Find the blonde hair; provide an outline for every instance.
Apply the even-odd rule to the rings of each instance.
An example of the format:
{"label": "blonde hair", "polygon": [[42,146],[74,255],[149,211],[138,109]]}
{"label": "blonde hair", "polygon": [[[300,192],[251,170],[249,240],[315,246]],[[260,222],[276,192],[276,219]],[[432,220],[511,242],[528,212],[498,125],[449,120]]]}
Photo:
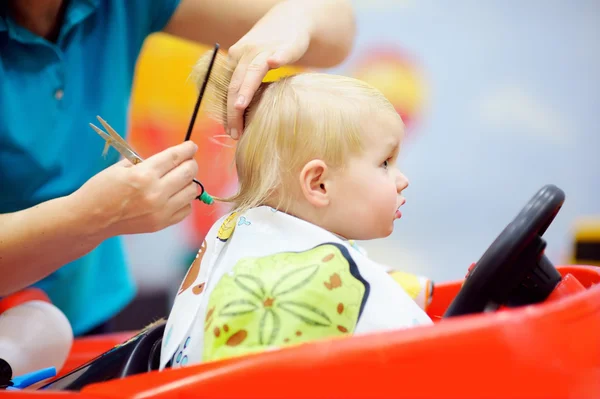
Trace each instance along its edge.
{"label": "blonde hair", "polygon": [[[321,159],[333,168],[342,167],[350,155],[359,153],[362,148],[362,135],[364,116],[374,111],[388,110],[400,118],[394,108],[381,92],[364,82],[348,77],[329,74],[307,72],[285,77],[273,82],[263,82],[253,97],[245,112],[245,128],[237,144],[235,160],[239,184],[238,193],[228,198],[214,198],[219,201],[233,203],[234,210],[241,211],[265,204],[276,192],[279,202],[277,208],[287,208],[290,204],[292,192],[286,183],[311,159]],[[227,94],[233,71],[225,55],[219,52],[215,60],[203,99],[204,109],[210,117],[223,125],[227,123]],[[209,51],[200,58],[193,70],[192,76],[199,88],[203,84],[213,51]]]}

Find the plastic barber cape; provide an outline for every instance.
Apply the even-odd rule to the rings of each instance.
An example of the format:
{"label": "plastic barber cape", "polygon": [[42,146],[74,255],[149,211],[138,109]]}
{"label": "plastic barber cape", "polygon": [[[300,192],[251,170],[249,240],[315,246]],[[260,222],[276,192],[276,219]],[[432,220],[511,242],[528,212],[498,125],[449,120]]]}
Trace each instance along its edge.
{"label": "plastic barber cape", "polygon": [[211,227],[179,290],[166,326],[162,345],[160,369],[168,365],[174,368],[218,359],[274,349],[318,339],[394,329],[433,323],[425,312],[384,267],[370,260],[350,241],[345,240],[317,226],[266,206],[261,206],[240,214],[234,213],[224,216]]}

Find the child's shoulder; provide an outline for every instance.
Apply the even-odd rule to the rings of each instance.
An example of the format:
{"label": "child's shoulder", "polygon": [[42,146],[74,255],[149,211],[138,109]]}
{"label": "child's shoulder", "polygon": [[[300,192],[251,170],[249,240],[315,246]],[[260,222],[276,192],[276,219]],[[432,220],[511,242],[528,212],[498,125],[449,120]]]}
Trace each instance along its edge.
{"label": "child's shoulder", "polygon": [[209,231],[209,235],[218,237],[221,241],[226,241],[236,232],[248,231],[254,233],[284,234],[296,230],[300,225],[308,223],[269,206],[259,206],[241,212],[235,210],[227,213],[221,217],[214,223]]}

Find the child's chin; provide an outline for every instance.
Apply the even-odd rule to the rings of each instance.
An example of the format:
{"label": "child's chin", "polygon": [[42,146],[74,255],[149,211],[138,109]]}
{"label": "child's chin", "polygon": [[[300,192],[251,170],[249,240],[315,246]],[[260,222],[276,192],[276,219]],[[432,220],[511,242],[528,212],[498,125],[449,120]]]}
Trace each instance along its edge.
{"label": "child's chin", "polygon": [[392,224],[389,229],[383,230],[379,232],[371,234],[368,234],[364,237],[359,239],[362,240],[367,240],[380,239],[388,237],[393,233],[394,227]]}
{"label": "child's chin", "polygon": [[[388,237],[393,233],[394,227],[394,223],[390,223],[386,226],[382,226],[381,224],[378,226],[364,226],[359,231],[357,235],[355,230],[351,236],[352,237],[346,237],[347,239],[362,240],[371,240],[384,238]],[[344,236],[343,234],[340,235]]]}
{"label": "child's chin", "polygon": [[388,237],[393,233],[394,229],[394,223],[391,223],[389,227],[386,231],[380,238],[384,238]]}

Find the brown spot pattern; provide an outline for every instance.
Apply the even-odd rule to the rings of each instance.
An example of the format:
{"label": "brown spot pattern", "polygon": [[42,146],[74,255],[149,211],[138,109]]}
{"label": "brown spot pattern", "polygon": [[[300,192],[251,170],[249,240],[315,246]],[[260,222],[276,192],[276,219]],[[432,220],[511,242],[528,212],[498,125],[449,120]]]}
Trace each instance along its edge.
{"label": "brown spot pattern", "polygon": [[324,282],[325,287],[329,290],[334,290],[332,289],[338,288],[342,286],[341,278],[338,273],[334,273],[334,274],[330,276],[329,282]]}
{"label": "brown spot pattern", "polygon": [[264,307],[272,307],[274,300],[273,298],[268,298],[266,299],[265,299],[263,303]]}
{"label": "brown spot pattern", "polygon": [[337,328],[340,332],[345,333],[349,332],[348,331],[348,329],[343,326],[339,325],[338,324]]}
{"label": "brown spot pattern", "polygon": [[215,337],[219,337],[220,335],[220,331],[219,327],[215,327],[213,331],[215,336]]}
{"label": "brown spot pattern", "polygon": [[204,330],[207,331],[210,326],[210,325],[212,322],[212,321],[211,317],[214,312],[215,308],[214,307],[210,309],[209,310],[206,315],[205,320],[205,325]]}
{"label": "brown spot pattern", "polygon": [[295,335],[296,333],[296,336],[301,336],[302,334],[302,332],[300,331],[296,331]]}
{"label": "brown spot pattern", "polygon": [[234,334],[229,337],[226,343],[226,345],[231,346],[237,346],[241,344],[247,337],[248,334],[246,330],[240,330]]}
{"label": "brown spot pattern", "polygon": [[[182,293],[186,290],[191,287],[196,280],[199,274],[200,270],[201,262],[206,251],[207,245],[206,240],[204,240],[192,264],[185,277],[178,295]],[[196,294],[195,290],[193,294]]]}
{"label": "brown spot pattern", "polygon": [[344,305],[341,303],[340,302],[337,306],[337,310],[338,314],[342,314],[344,310]]}
{"label": "brown spot pattern", "polygon": [[205,283],[205,282],[202,283],[194,287],[192,291],[195,295],[199,295],[200,294],[204,291]]}
{"label": "brown spot pattern", "polygon": [[322,262],[328,262],[333,259],[335,255],[333,254],[329,254],[325,256],[322,260]]}
{"label": "brown spot pattern", "polygon": [[226,324],[224,324],[223,329],[226,333],[227,332],[229,331],[229,326]]}
{"label": "brown spot pattern", "polygon": [[210,317],[211,317],[215,309],[214,307],[210,309],[209,310],[206,315],[205,321],[208,321]]}

